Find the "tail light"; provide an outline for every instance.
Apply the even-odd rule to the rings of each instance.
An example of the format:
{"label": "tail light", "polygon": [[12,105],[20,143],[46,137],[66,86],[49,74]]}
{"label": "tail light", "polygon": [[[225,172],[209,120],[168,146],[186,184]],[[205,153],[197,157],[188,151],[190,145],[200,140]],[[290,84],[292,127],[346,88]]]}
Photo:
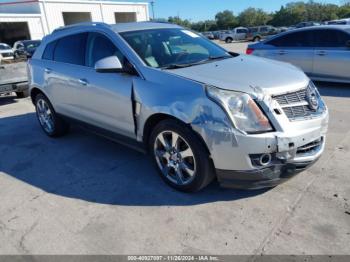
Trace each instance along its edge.
{"label": "tail light", "polygon": [[246,53],[248,55],[249,55],[253,54],[254,50],[253,48],[247,48]]}

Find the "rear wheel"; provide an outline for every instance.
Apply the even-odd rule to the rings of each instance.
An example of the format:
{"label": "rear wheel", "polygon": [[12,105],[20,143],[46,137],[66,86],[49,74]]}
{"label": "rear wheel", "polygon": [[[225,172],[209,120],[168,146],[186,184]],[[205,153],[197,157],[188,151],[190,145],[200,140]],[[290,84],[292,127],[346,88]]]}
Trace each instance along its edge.
{"label": "rear wheel", "polygon": [[59,137],[65,135],[69,130],[69,126],[62,118],[58,117],[48,99],[42,94],[38,94],[35,98],[35,101],[36,113],[39,123],[43,130],[48,136],[53,137]]}
{"label": "rear wheel", "polygon": [[28,92],[26,91],[22,91],[24,92],[16,92],[17,99],[18,98],[24,98],[28,96]]}
{"label": "rear wheel", "polygon": [[257,36],[258,37],[254,37],[253,41],[256,42],[260,42],[261,41],[261,37]]}
{"label": "rear wheel", "polygon": [[149,147],[154,161],[163,180],[172,187],[183,192],[195,192],[200,190],[209,184],[214,179],[214,174],[212,164],[207,151],[203,143],[190,128],[176,120],[164,120],[155,127],[151,134]]}

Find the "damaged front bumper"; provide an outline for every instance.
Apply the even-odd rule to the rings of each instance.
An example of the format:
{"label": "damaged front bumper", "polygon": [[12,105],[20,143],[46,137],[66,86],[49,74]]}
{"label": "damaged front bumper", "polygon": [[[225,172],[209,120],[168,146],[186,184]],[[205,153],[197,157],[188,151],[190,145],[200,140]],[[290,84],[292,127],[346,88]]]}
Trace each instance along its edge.
{"label": "damaged front bumper", "polygon": [[244,171],[223,170],[217,169],[216,171],[217,177],[220,184],[223,187],[239,189],[260,189],[265,188],[274,187],[288,180],[296,175],[301,172],[312,166],[319,158],[308,162],[282,163],[278,164],[274,164],[270,166],[254,170]]}

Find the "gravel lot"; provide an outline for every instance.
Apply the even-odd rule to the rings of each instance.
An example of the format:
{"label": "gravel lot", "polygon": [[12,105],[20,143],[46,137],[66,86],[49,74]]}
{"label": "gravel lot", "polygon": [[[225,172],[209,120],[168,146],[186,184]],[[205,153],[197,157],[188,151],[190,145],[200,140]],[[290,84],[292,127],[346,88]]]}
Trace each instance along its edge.
{"label": "gravel lot", "polygon": [[[0,247],[0,254],[216,254],[350,254],[350,110],[350,85],[318,84],[319,89],[330,109],[330,125],[326,150],[322,158],[315,166],[286,183],[271,190],[245,191],[222,189],[215,183],[203,191],[196,194],[182,194],[171,189],[162,182],[146,156],[74,127],[68,136],[55,140],[45,136],[38,125],[34,112],[34,108],[29,99],[18,100],[14,96],[0,97]],[[244,52],[246,43],[224,45],[227,49]]]}

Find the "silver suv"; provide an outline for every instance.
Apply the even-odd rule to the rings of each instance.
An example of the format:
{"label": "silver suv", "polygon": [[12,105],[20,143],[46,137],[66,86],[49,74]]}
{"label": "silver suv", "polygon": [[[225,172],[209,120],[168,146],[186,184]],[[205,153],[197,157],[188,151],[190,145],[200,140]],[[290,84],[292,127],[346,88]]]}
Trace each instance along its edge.
{"label": "silver suv", "polygon": [[46,134],[52,137],[62,136],[68,132],[70,122],[77,123],[116,141],[150,153],[161,176],[170,186],[182,191],[191,192],[200,190],[216,178],[222,186],[255,189],[275,186],[310,166],[320,157],[324,149],[328,119],[328,111],[315,86],[303,72],[291,65],[261,58],[230,53],[196,33],[175,25],[160,23],[143,22],[109,25],[97,23],[76,25],[59,29],[46,37],[29,62],[30,91],[40,125]]}

